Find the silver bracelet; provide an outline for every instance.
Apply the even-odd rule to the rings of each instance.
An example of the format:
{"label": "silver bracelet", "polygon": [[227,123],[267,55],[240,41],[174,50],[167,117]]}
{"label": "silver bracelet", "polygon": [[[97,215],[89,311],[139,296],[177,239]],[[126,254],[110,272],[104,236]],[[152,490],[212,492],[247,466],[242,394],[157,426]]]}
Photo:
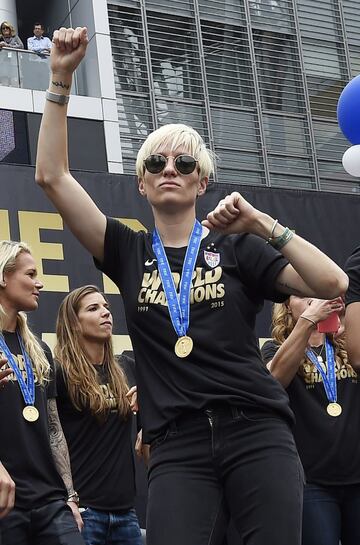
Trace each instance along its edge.
{"label": "silver bracelet", "polygon": [[57,103],[57,104],[62,105],[66,105],[69,101],[69,95],[65,95],[52,92],[48,90],[46,92],[46,100]]}

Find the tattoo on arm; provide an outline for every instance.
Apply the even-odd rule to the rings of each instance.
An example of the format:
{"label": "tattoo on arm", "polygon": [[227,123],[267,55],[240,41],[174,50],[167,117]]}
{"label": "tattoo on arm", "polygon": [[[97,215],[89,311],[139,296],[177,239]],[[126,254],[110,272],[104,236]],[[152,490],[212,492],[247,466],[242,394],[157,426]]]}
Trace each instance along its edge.
{"label": "tattoo on arm", "polygon": [[70,85],[68,84],[66,84],[60,81],[59,82],[55,81],[52,81],[52,84],[57,87],[60,87],[64,89],[68,90],[70,89]]}
{"label": "tattoo on arm", "polygon": [[56,401],[55,399],[50,399],[48,402],[48,412],[49,434],[51,448],[56,467],[65,484],[68,494],[69,495],[74,492],[71,470],[70,460],[67,443],[63,432],[59,418]]}
{"label": "tattoo on arm", "polygon": [[277,288],[281,291],[286,294],[293,295],[297,295],[302,296],[303,294],[301,291],[296,288],[292,286],[291,286],[285,282],[277,281]]}

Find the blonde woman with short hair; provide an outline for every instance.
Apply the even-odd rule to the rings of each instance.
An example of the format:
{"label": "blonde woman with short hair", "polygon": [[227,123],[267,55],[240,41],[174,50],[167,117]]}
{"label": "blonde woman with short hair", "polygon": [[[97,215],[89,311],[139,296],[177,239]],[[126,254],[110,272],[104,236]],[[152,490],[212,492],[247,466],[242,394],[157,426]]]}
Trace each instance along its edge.
{"label": "blonde woman with short hair", "polygon": [[[73,498],[74,493],[66,443],[60,425],[55,402],[56,391],[53,376],[53,361],[49,348],[33,334],[28,325],[26,313],[37,310],[42,283],[37,277],[36,264],[28,246],[24,243],[2,240],[0,244],[0,352],[7,361],[2,372],[11,371],[4,379],[0,393],[0,462],[0,545],[37,545],[41,543],[56,545],[82,545],[83,541],[76,524],[74,516],[81,527],[81,518]],[[12,510],[14,486],[15,490],[15,504]]]}
{"label": "blonde woman with short hair", "polygon": [[137,383],[145,443],[150,443],[147,545],[216,545],[222,541],[230,514],[246,545],[299,545],[301,536],[302,472],[291,431],[292,415],[285,392],[262,365],[254,329],[256,315],[266,299],[282,301],[291,293],[335,297],[347,288],[347,277],[328,257],[268,215],[256,209],[236,191],[224,198],[201,224],[196,218],[196,201],[205,193],[213,167],[213,158],[200,135],[191,127],[181,124],[165,125],[150,134],[139,151],[137,167],[139,193],[151,205],[155,226],[154,233],[134,232],[116,220],[105,216],[69,172],[67,153],[66,104],[74,70],[84,55],[88,40],[85,28],[61,29],[55,32],[51,56],[52,75],[39,137],[36,178],[78,239],[96,259],[97,266],[120,287],[137,364]]}

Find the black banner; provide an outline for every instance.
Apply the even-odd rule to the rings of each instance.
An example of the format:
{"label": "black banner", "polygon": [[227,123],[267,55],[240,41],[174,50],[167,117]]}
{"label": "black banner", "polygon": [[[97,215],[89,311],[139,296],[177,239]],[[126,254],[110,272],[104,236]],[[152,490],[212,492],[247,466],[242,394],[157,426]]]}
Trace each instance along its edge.
{"label": "black banner", "polygon": [[[106,293],[111,302],[115,320],[115,347],[117,352],[131,348],[127,334],[121,299],[115,286],[95,269],[92,259],[63,224],[61,219],[34,180],[34,168],[26,166],[1,165],[0,237],[26,241],[31,247],[38,266],[40,278],[44,283],[38,311],[28,316],[34,328],[52,347],[54,339],[55,323],[58,306],[66,293],[74,288],[87,283],[95,283]],[[358,219],[360,201],[358,195],[353,195],[220,184],[209,186],[207,193],[198,200],[198,216],[201,220],[225,195],[235,190],[240,191],[247,200],[257,208],[270,214],[330,255],[341,266],[351,252],[360,242]],[[121,219],[135,229],[152,229],[153,225],[151,210],[146,200],[138,194],[136,178],[124,175],[78,171],[73,173],[104,213]],[[269,304],[258,318],[258,337],[267,337],[269,324]]]}

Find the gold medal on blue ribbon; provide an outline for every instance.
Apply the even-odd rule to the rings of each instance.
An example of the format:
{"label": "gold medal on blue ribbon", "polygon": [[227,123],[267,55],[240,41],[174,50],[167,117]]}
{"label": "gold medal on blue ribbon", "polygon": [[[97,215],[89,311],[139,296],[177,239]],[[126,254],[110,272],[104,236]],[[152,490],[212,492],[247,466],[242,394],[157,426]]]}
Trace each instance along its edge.
{"label": "gold medal on blue ribbon", "polygon": [[201,241],[202,227],[199,221],[195,220],[194,224],[187,248],[183,265],[180,283],[179,293],[177,293],[174,281],[164,247],[156,227],[153,233],[153,242],[152,247],[158,262],[158,268],[168,306],[170,316],[174,329],[178,336],[174,349],[176,355],[180,358],[186,358],[191,352],[193,348],[193,340],[186,334],[189,326],[190,310],[190,294],[192,277],[195,267]]}

